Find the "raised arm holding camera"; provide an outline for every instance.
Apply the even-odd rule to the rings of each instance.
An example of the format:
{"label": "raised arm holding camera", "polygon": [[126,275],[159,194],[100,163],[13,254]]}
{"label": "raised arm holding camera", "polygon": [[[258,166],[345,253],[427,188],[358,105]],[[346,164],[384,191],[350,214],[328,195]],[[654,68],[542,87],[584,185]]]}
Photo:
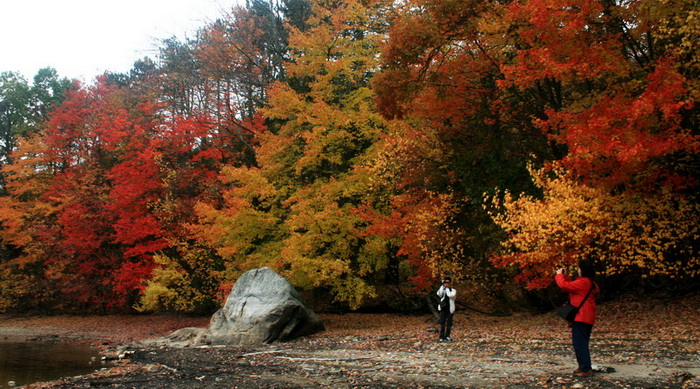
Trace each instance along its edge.
{"label": "raised arm holding camera", "polygon": [[450,277],[447,277],[441,281],[442,283],[436,294],[440,297],[440,302],[438,305],[440,328],[440,335],[439,342],[445,342],[452,341],[451,336],[450,338],[453,317],[455,310],[455,306],[456,290],[452,286],[452,281]]}

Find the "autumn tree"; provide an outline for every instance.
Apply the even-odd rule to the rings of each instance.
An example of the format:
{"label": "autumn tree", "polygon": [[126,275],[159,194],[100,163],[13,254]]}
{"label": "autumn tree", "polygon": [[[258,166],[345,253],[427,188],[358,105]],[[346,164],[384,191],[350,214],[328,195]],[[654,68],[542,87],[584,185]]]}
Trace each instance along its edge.
{"label": "autumn tree", "polygon": [[[71,165],[83,162],[87,164],[85,150],[80,148],[79,143],[88,139],[81,137],[76,126],[71,126],[65,119],[66,133],[70,133],[74,143],[63,143],[53,150],[47,145],[58,140],[42,137],[38,135],[22,144],[15,154],[17,163],[4,167],[4,172],[9,175],[8,190],[10,194],[3,202],[3,214],[13,216],[3,220],[3,241],[22,249],[21,255],[3,265],[4,294],[11,295],[15,293],[19,298],[30,291],[17,287],[11,288],[6,284],[11,283],[17,284],[17,280],[35,281],[39,289],[35,296],[34,306],[40,306],[60,292],[49,286],[53,277],[65,270],[60,255],[50,257],[60,240],[54,232],[59,224],[59,204],[43,197],[49,191],[61,191],[64,199],[71,199],[70,187],[61,188],[54,180],[54,175],[68,170]],[[74,187],[82,185],[90,186],[90,179],[99,179],[95,174],[83,175],[71,174],[71,178],[66,183]],[[76,91],[66,101],[76,110],[85,109],[84,102],[85,95]],[[79,217],[83,204],[77,203],[73,209],[65,209],[64,217]],[[87,195],[77,201],[87,200],[84,206],[88,207],[105,197],[93,192],[95,196]],[[86,214],[85,222],[75,226],[67,233],[77,233],[82,226],[90,223],[90,217]],[[85,250],[90,250],[93,245],[86,245]],[[75,269],[67,269],[72,274],[76,274]]]}
{"label": "autumn tree", "polygon": [[[18,140],[22,137],[26,138],[39,131],[41,125],[46,119],[51,109],[61,103],[65,97],[65,93],[73,86],[73,82],[65,78],[59,78],[57,72],[51,68],[45,68],[39,70],[35,76],[32,85],[20,75],[12,72],[3,72],[0,76],[0,165],[10,163],[9,157],[16,147]],[[3,178],[0,174],[0,196],[4,191],[4,183]]]}
{"label": "autumn tree", "polygon": [[[404,189],[424,187],[425,181],[416,166],[429,166],[423,171],[436,177],[447,175],[453,179],[436,190],[440,193],[456,195],[466,207],[456,208],[452,219],[458,221],[465,240],[460,244],[476,256],[496,254],[499,234],[479,206],[483,192],[492,194],[495,187],[509,190],[513,195],[538,196],[542,189],[531,186],[525,165],[528,160],[566,169],[565,177],[612,192],[631,192],[617,199],[629,201],[629,212],[642,204],[654,204],[653,199],[640,200],[639,191],[657,192],[659,202],[675,197],[691,205],[697,162],[697,112],[692,97],[694,89],[691,74],[696,71],[693,52],[683,43],[696,34],[695,27],[681,28],[682,21],[693,20],[691,3],[587,1],[459,2],[432,0],[406,2],[398,11],[383,53],[384,70],[375,79],[378,106],[386,117],[403,119],[414,129],[399,136],[398,144],[410,144],[412,139],[436,139],[441,153],[427,154],[415,164],[417,153],[408,153],[409,158],[397,159]],[[530,269],[515,250],[508,258],[523,266],[505,267],[523,272],[530,281]],[[551,268],[560,260],[554,247],[547,260]],[[489,273],[495,272],[486,261],[476,262]],[[434,164],[435,155],[448,155],[444,163]],[[697,239],[682,240],[695,248]],[[655,212],[651,209],[634,211],[649,215]],[[503,266],[504,256],[494,262]],[[410,203],[420,203],[418,196]]]}
{"label": "autumn tree", "polygon": [[[217,192],[211,188],[221,164],[235,158],[233,140],[196,120],[175,116],[143,89],[130,85],[128,89],[109,82],[102,76],[95,85],[74,90],[65,102],[51,114],[45,130],[24,142],[15,153],[15,162],[3,169],[9,176],[9,196],[3,200],[3,241],[18,247],[22,253],[2,266],[4,296],[14,296],[3,303],[7,306],[41,307],[51,309],[129,309],[153,274],[155,253],[165,256],[178,253],[180,243],[189,237],[184,224],[192,220],[194,204]],[[31,304],[23,300],[32,281],[42,285]],[[213,301],[218,290],[212,290],[208,298]]]}
{"label": "autumn tree", "polygon": [[494,201],[500,212],[493,211],[494,220],[508,232],[508,238],[504,243],[505,253],[493,259],[497,265],[519,269],[517,279],[531,289],[543,288],[551,284],[552,268],[565,266],[573,271],[578,260],[592,258],[599,262],[603,276],[635,275],[644,278],[668,278],[679,281],[689,281],[700,276],[697,247],[700,230],[696,221],[700,215],[700,206],[693,197],[678,196],[667,188],[651,196],[630,191],[614,194],[605,188],[596,188],[574,178],[563,169],[552,174],[547,169],[531,170],[533,178],[543,193],[542,198],[526,195],[515,197],[506,192],[503,202],[496,196]]}
{"label": "autumn tree", "polygon": [[282,21],[288,9],[298,9],[293,5],[300,0],[288,0],[283,2],[255,0],[244,6],[235,6],[216,21],[200,29],[195,37],[182,42],[175,38],[168,39],[163,42],[158,58],[158,66],[160,94],[172,113],[200,119],[202,125],[228,132],[242,147],[243,163],[252,164],[255,158],[252,146],[253,128],[244,123],[256,120],[257,111],[267,103],[267,89],[273,82],[284,78],[284,69],[282,65],[288,54],[287,30]]}
{"label": "autumn tree", "polygon": [[[186,224],[192,221],[195,203],[214,204],[221,200],[216,176],[223,162],[236,166],[252,163],[254,135],[263,127],[255,108],[264,104],[266,85],[281,75],[279,66],[286,49],[285,30],[270,3],[255,2],[255,10],[239,9],[223,22],[204,28],[196,38],[183,43],[173,39],[164,41],[157,63],[146,58],[137,62],[129,74],[108,73],[92,86],[75,91],[61,109],[51,114],[49,128],[22,142],[17,161],[3,170],[11,176],[11,193],[3,204],[3,242],[14,242],[18,256],[3,266],[3,306],[61,309],[121,309],[130,307],[146,289],[138,308],[145,310],[170,309],[200,312],[211,309],[219,297],[223,274],[220,257],[191,238]],[[34,301],[24,300],[34,281],[40,283],[42,292]],[[261,26],[277,20],[276,30]],[[51,85],[46,74],[40,85]],[[180,274],[177,283],[169,274]],[[225,53],[220,59],[211,53]]]}
{"label": "autumn tree", "polygon": [[351,212],[366,193],[366,178],[356,174],[354,167],[365,159],[386,126],[373,108],[369,81],[377,66],[376,60],[379,40],[385,25],[382,18],[388,2],[335,2],[314,1],[311,7],[312,13],[303,29],[290,25],[291,62],[284,67],[289,83],[277,82],[269,92],[269,107],[263,111],[267,120],[282,124],[258,135],[260,146],[256,148],[256,167],[224,168],[224,207],[220,209],[201,205],[199,235],[228,260],[231,274],[235,275],[252,267],[267,265],[279,270],[299,287],[327,287],[337,300],[358,308],[363,298],[374,293],[369,281],[373,273],[386,267],[386,261],[370,254],[365,240],[355,232],[364,222]]}
{"label": "autumn tree", "polygon": [[[22,162],[13,160],[12,154],[21,142],[33,143],[33,138],[40,132],[52,109],[60,105],[69,89],[73,87],[73,82],[65,78],[59,78],[55,70],[50,68],[39,69],[33,80],[33,84],[28,83],[22,76],[11,72],[5,72],[0,75],[0,202],[9,201],[6,180],[8,173],[4,170],[8,165]],[[13,262],[21,253],[21,243],[8,237],[8,228],[0,226],[0,266],[3,266],[0,285],[3,296],[0,300],[0,307],[11,301],[17,301],[20,296],[30,295],[31,289],[41,280],[28,277],[13,277],[10,270],[3,265]],[[18,215],[6,209],[2,219],[14,224]],[[30,217],[37,226],[43,223],[41,212]],[[26,273],[32,273],[31,269]]]}
{"label": "autumn tree", "polygon": [[[568,153],[561,163],[588,179],[608,186],[650,183],[666,174],[655,168],[661,156],[695,151],[697,140],[693,139],[693,128],[697,126],[696,113],[689,95],[687,78],[679,72],[686,67],[667,45],[656,37],[660,14],[667,6],[656,2],[619,3],[591,1],[573,2],[569,5],[532,1],[510,6],[506,16],[516,24],[515,38],[524,43],[513,63],[503,66],[504,76],[501,86],[527,91],[547,81],[563,92],[552,96],[560,96],[545,107],[544,115],[534,123],[553,140],[567,146]],[[663,170],[674,169],[667,165]]]}
{"label": "autumn tree", "polygon": [[[692,22],[688,30],[672,28],[695,13],[690,2],[675,2],[671,7],[663,2],[619,2],[578,1],[567,4],[542,1],[528,1],[510,5],[505,16],[519,27],[511,31],[521,44],[514,62],[502,67],[505,76],[499,87],[514,89],[524,93],[547,83],[554,85],[557,98],[534,123],[549,138],[566,147],[568,154],[548,165],[555,178],[539,172],[535,174],[544,194],[542,199],[525,196],[505,202],[506,216],[495,217],[508,233],[507,254],[495,260],[501,265],[516,264],[530,287],[544,287],[552,267],[588,257],[595,258],[605,274],[627,273],[644,277],[685,275],[691,279],[697,276],[698,231],[691,220],[698,219],[697,192],[698,139],[695,82],[686,76],[694,74],[697,68],[683,42],[697,32]],[[544,213],[554,217],[554,221],[541,220]]]}
{"label": "autumn tree", "polygon": [[[277,3],[256,0],[246,7],[235,7],[220,19],[200,30],[196,38],[185,43],[169,40],[161,54],[160,78],[163,82],[161,91],[168,106],[180,107],[172,112],[183,114],[201,148],[209,150],[199,155],[197,161],[178,158],[163,158],[161,168],[167,169],[166,189],[168,201],[159,202],[157,207],[170,208],[176,205],[181,212],[193,209],[194,202],[199,201],[205,206],[219,206],[221,199],[220,189],[209,179],[215,177],[211,173],[223,163],[233,166],[248,166],[255,162],[256,135],[264,128],[263,118],[256,111],[267,102],[267,87],[276,79],[283,77],[282,63],[287,51],[286,33]],[[230,289],[232,278],[224,269],[222,258],[195,238],[189,236],[185,226],[191,214],[187,211],[187,217],[172,223],[181,234],[171,241],[171,248],[158,254],[154,278],[149,281],[138,309],[143,310],[171,309],[193,311],[211,309],[222,290]],[[181,195],[184,189],[192,193],[201,193],[201,197]],[[207,179],[203,181],[195,175],[204,172]],[[188,181],[181,181],[187,174]],[[214,150],[221,153],[216,157]]]}
{"label": "autumn tree", "polygon": [[498,2],[409,1],[399,6],[392,21],[389,37],[382,49],[382,70],[372,82],[377,94],[376,103],[383,115],[402,123],[396,126],[384,149],[390,170],[382,177],[398,177],[386,182],[384,205],[371,205],[372,228],[389,233],[399,245],[399,251],[419,271],[412,280],[421,288],[430,288],[436,278],[447,275],[468,282],[469,288],[488,289],[490,293],[498,293],[498,285],[506,281],[506,276],[492,267],[488,257],[498,249],[498,231],[480,206],[482,193],[504,186],[519,192],[532,189],[525,167],[525,157],[533,153],[542,159],[551,159],[560,152],[534,125],[531,118],[544,110],[542,101],[534,98],[524,102],[521,97],[498,89],[497,82],[502,76],[500,67],[509,58],[508,45],[500,31],[504,7]]}
{"label": "autumn tree", "polygon": [[[283,23],[284,15],[277,2],[256,0],[249,3],[247,7],[235,7],[226,15],[201,31],[196,47],[196,55],[202,64],[202,71],[211,82],[212,93],[216,94],[223,104],[231,104],[231,99],[235,99],[236,113],[244,118],[252,118],[255,114],[267,101],[266,90],[271,83],[284,78],[284,62],[287,58],[288,41],[286,28]],[[227,109],[225,105],[220,108]]]}

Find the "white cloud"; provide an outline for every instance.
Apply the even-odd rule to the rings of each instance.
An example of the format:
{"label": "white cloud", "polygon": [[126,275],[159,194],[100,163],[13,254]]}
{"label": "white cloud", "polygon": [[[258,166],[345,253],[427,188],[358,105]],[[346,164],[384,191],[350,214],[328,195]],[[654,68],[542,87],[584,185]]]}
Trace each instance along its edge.
{"label": "white cloud", "polygon": [[182,39],[186,36],[192,37],[197,30],[231,9],[237,0],[124,0],[117,2],[98,0],[1,0],[0,5],[0,71],[19,71],[31,80],[38,69],[49,66],[56,68],[60,76],[82,79],[88,81],[105,71],[127,72],[136,60],[148,56],[154,57],[159,40],[175,35]]}

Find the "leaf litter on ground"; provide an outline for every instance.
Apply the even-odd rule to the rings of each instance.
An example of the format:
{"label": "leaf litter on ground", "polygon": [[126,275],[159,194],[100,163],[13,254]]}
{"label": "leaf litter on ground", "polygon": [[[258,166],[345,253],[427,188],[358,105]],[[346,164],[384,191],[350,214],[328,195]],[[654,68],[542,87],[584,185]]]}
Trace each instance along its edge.
{"label": "leaf litter on ground", "polygon": [[130,350],[127,356],[112,368],[86,376],[33,385],[38,388],[111,386],[139,388],[154,387],[230,387],[234,381],[238,387],[451,387],[555,388],[571,387],[594,388],[688,388],[700,386],[700,341],[695,320],[700,310],[700,295],[679,299],[627,299],[599,305],[599,317],[593,333],[591,348],[594,363],[600,373],[591,378],[579,378],[572,375],[575,363],[567,324],[553,314],[516,314],[506,317],[497,317],[466,311],[456,313],[453,333],[454,343],[437,343],[437,325],[432,315],[362,314],[358,313],[336,314],[320,313],[327,331],[289,342],[251,347],[218,347],[177,349],[140,347],[137,341],[164,335],[183,327],[208,325],[208,319],[165,315],[136,316],[40,317],[2,317],[0,321],[0,337],[19,327],[24,335],[69,337],[102,345],[106,354]]}

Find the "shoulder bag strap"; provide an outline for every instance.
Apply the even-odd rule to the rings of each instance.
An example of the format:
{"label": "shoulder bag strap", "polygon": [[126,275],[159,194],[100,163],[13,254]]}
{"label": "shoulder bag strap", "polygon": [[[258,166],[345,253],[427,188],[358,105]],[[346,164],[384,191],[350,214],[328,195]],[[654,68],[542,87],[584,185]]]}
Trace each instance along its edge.
{"label": "shoulder bag strap", "polygon": [[580,304],[577,308],[578,309],[580,309],[583,305],[591,293],[595,286],[595,284],[593,281],[589,281],[591,282],[591,287],[590,289]]}

